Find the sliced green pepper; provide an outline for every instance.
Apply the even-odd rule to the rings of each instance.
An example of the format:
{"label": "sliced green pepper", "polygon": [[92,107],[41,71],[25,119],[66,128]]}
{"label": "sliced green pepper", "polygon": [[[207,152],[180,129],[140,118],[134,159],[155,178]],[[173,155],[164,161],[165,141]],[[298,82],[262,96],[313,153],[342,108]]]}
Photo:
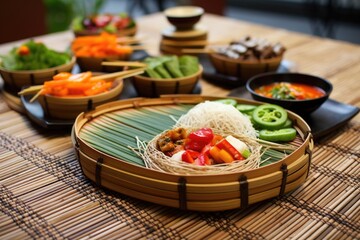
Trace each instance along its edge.
{"label": "sliced green pepper", "polygon": [[294,140],[296,136],[296,130],[293,128],[282,128],[284,129],[274,130],[261,130],[259,133],[259,138],[267,141],[276,142],[286,142]]}
{"label": "sliced green pepper", "polygon": [[244,104],[237,104],[236,106],[237,110],[238,110],[243,113],[249,113],[253,111],[257,106],[256,105]]}
{"label": "sliced green pepper", "polygon": [[253,114],[253,119],[257,126],[258,126],[263,129],[273,130],[278,129],[283,127],[287,119],[287,114],[286,110],[281,107],[277,105],[269,104],[265,104],[259,106],[254,109]]}
{"label": "sliced green pepper", "polygon": [[231,105],[235,107],[237,105],[237,101],[233,99],[229,98],[230,99],[222,99],[214,100],[215,102],[219,102],[227,105]]}

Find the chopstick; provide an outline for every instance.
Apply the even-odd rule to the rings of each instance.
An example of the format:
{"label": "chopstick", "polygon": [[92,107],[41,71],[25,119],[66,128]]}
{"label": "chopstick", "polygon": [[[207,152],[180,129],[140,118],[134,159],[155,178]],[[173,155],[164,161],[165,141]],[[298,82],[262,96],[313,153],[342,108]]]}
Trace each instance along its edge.
{"label": "chopstick", "polygon": [[[127,78],[144,73],[145,68],[139,68],[137,69],[129,70],[120,72],[116,72],[97,76],[91,78],[90,80],[103,80],[107,81],[112,79],[114,78],[118,78],[120,77],[124,79]],[[27,95],[36,94],[30,99],[30,103],[34,101],[38,98],[41,93],[41,91],[43,87],[43,85],[36,85],[27,88],[19,92],[18,91],[18,95]]]}
{"label": "chopstick", "polygon": [[113,61],[109,62],[103,62],[100,64],[107,66],[121,66],[138,67],[147,67],[147,64],[139,62],[120,61]]}
{"label": "chopstick", "polygon": [[211,53],[215,51],[210,49],[192,48],[184,48],[180,50],[182,51],[180,52],[185,53],[208,53],[206,54]]}

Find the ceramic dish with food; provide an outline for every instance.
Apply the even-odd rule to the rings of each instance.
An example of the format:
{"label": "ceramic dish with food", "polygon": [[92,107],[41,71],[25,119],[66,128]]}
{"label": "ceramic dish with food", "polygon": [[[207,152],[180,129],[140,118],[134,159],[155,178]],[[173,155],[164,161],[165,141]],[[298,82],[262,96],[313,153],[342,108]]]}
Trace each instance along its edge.
{"label": "ceramic dish with food", "polygon": [[150,97],[157,97],[164,94],[188,94],[192,93],[202,74],[203,69],[199,62],[198,58],[193,56],[185,55],[178,57],[175,55],[163,55],[165,56],[153,57],[149,57],[144,60],[147,66],[143,75],[138,75],[134,77],[133,82],[135,88],[139,96]]}
{"label": "ceramic dish with food", "polygon": [[225,75],[237,77],[243,84],[251,77],[261,73],[276,71],[280,65],[286,50],[284,46],[279,43],[273,44],[264,39],[254,38],[248,36],[236,41],[232,42],[228,45],[215,47],[210,48],[209,58],[217,72]]}
{"label": "ceramic dish with food", "polygon": [[121,13],[116,15],[112,14],[101,14],[75,18],[72,23],[72,29],[76,37],[82,36],[95,35],[101,34],[103,32],[114,34],[118,36],[132,36],[136,34],[137,28],[136,23],[132,17],[125,13]]}
{"label": "ceramic dish with food", "polygon": [[332,91],[332,84],[328,81],[319,77],[311,75],[299,73],[264,73],[253,77],[247,82],[246,87],[247,89],[255,100],[276,104],[302,115],[308,114],[319,108],[329,97]]}
{"label": "ceramic dish with food", "polygon": [[56,73],[65,71],[70,72],[75,64],[76,58],[65,52],[57,52],[51,49],[47,48],[45,44],[31,40],[19,46],[14,48],[6,55],[0,58],[0,73],[3,79],[7,89],[17,92],[18,91],[25,86],[36,85],[41,84],[45,81],[52,78]]}

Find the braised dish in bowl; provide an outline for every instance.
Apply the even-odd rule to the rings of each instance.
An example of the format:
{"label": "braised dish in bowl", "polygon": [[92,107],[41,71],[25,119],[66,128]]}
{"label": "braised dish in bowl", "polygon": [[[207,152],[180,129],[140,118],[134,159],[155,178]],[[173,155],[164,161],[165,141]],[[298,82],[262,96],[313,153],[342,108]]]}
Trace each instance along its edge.
{"label": "braised dish in bowl", "polygon": [[209,58],[216,71],[221,74],[235,77],[244,85],[249,78],[261,73],[276,71],[279,67],[286,49],[283,45],[279,43],[273,44],[264,39],[254,38],[247,36],[237,41],[233,41],[229,45],[223,46],[219,46],[210,48]]}
{"label": "braised dish in bowl", "polygon": [[332,84],[328,81],[319,77],[306,74],[296,73],[264,73],[253,77],[247,82],[246,87],[254,99],[260,101],[279,105],[301,115],[309,114],[319,108],[329,97],[332,91]]}

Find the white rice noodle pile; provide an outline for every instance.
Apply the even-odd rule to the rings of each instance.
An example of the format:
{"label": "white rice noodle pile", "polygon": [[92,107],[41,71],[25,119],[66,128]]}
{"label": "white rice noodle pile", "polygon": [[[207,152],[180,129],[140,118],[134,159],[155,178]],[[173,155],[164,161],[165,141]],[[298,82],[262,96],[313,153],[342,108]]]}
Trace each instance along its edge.
{"label": "white rice noodle pile", "polygon": [[175,126],[175,127],[179,127],[195,129],[204,128],[204,127],[211,128],[217,134],[224,133],[222,134],[243,135],[252,138],[256,138],[256,131],[252,125],[249,118],[237,110],[234,106],[221,103],[217,102],[208,101],[201,103],[197,104],[195,107],[188,111],[188,113],[180,117]]}

